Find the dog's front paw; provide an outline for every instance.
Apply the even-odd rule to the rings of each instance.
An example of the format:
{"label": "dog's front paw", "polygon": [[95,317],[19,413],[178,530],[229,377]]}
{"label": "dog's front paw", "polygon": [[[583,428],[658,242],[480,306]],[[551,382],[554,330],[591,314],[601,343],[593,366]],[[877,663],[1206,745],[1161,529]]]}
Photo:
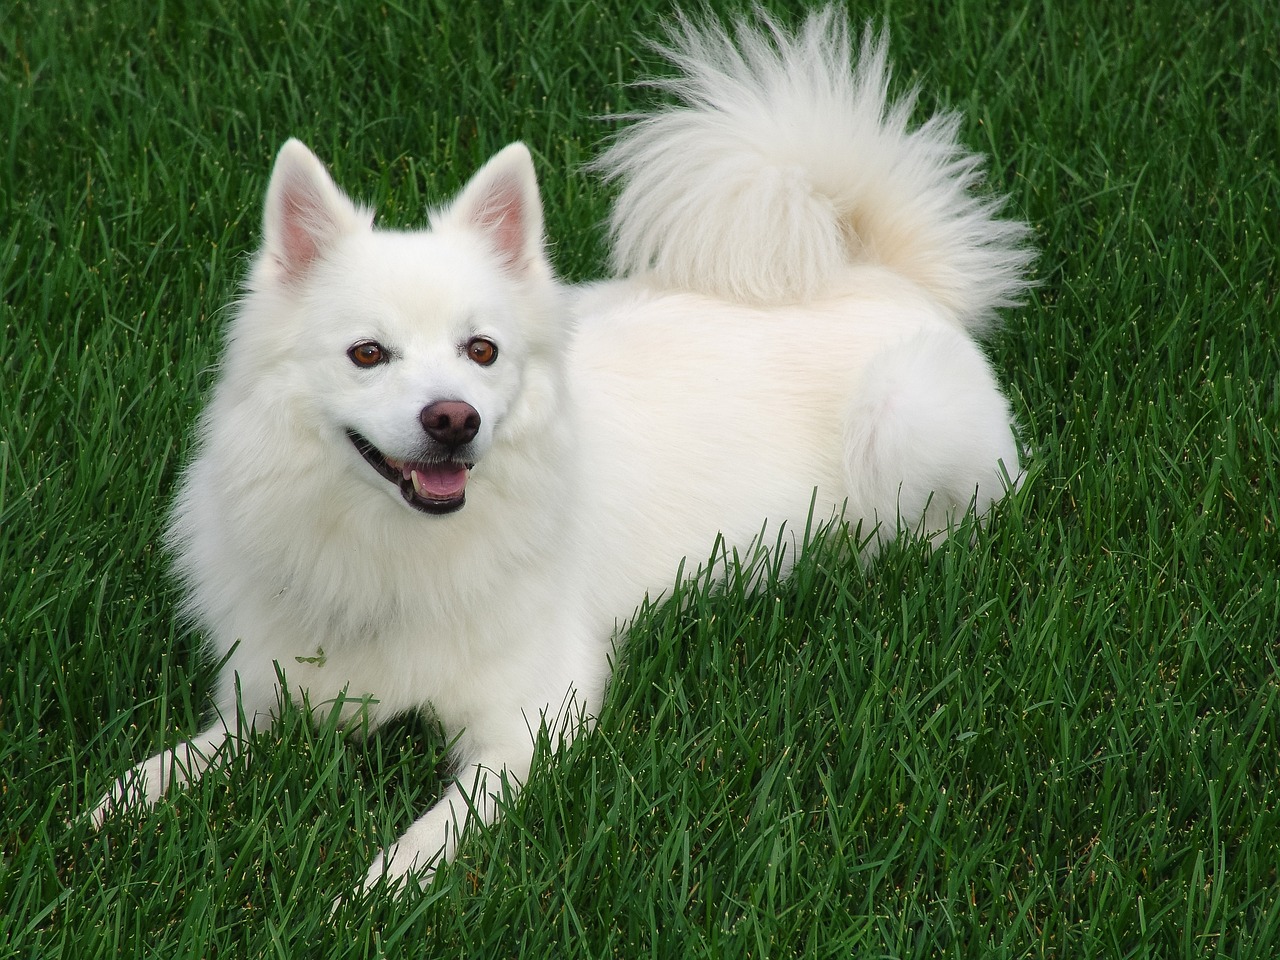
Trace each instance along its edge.
{"label": "dog's front paw", "polygon": [[455,783],[446,792],[445,797],[407,829],[401,837],[378,854],[361,882],[353,893],[351,899],[358,899],[370,893],[384,891],[391,896],[403,896],[408,890],[421,889],[431,883],[438,868],[451,860],[457,850],[460,819],[454,811],[458,808],[465,809],[459,788]]}
{"label": "dog's front paw", "polygon": [[428,854],[405,845],[402,841],[391,845],[379,853],[372,863],[361,885],[361,889],[368,889],[379,884],[398,895],[413,885],[410,878],[423,888],[433,880],[440,858],[441,851]]}
{"label": "dog's front paw", "polygon": [[170,787],[185,785],[200,777],[214,760],[224,761],[230,750],[235,749],[237,741],[228,739],[228,731],[222,725],[214,725],[192,739],[171,750],[162,751],[133,767],[115,782],[87,816],[95,829],[100,829],[108,817],[121,809],[137,805],[150,806],[155,804]]}
{"label": "dog's front paw", "polygon": [[331,910],[335,913],[346,904],[374,895],[383,896],[389,899],[402,896],[413,890],[426,888],[434,877],[439,860],[438,856],[429,858],[425,864],[421,864],[417,856],[401,849],[401,844],[397,843],[380,852],[374,860],[363,878],[348,895],[339,896],[332,903]]}
{"label": "dog's front paw", "polygon": [[435,876],[435,868],[443,863],[444,845],[434,850],[425,850],[409,841],[407,837],[402,838],[379,853],[371,864],[360,887],[368,888],[379,882],[398,894],[416,884],[421,887],[427,886]]}
{"label": "dog's front paw", "polygon": [[117,780],[89,813],[87,817],[95,830],[99,830],[110,816],[128,807],[153,805],[164,793],[164,782],[161,758],[158,756],[137,764]]}

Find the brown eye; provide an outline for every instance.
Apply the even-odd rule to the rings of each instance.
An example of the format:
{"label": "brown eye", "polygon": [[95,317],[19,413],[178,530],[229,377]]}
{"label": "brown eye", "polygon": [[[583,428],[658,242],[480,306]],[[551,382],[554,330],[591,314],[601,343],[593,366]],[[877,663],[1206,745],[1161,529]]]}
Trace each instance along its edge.
{"label": "brown eye", "polygon": [[374,341],[363,341],[351,347],[347,354],[353,363],[360,367],[368,368],[381,364],[388,359],[386,350],[382,345]]}
{"label": "brown eye", "polygon": [[489,366],[496,360],[498,353],[498,348],[492,341],[479,337],[470,340],[467,344],[466,349],[468,357],[474,362],[482,366]]}

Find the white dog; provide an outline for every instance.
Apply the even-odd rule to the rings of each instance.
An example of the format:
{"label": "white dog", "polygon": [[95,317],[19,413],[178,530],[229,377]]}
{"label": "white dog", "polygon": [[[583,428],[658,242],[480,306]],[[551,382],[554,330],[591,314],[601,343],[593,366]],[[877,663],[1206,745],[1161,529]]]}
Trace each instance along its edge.
{"label": "white dog", "polygon": [[494,817],[501,792],[525,779],[541,725],[560,743],[598,709],[615,632],[643,600],[668,590],[682,561],[706,563],[718,536],[725,552],[753,550],[764,531],[800,548],[808,522],[841,521],[874,543],[903,529],[939,536],[967,509],[985,513],[1020,474],[1011,412],[974,337],[1026,288],[1027,228],[999,217],[999,202],[974,195],[981,163],[959,146],[954,116],[910,126],[911,99],[888,101],[885,44],[867,38],[855,65],[846,22],[826,10],[790,34],[763,17],[728,29],[680,21],[666,51],[680,75],[662,84],[675,100],[626,127],[598,164],[621,187],[611,224],[616,280],[574,292],[558,285],[544,250],[540,201],[529,151],[517,143],[498,153],[420,233],[380,230],[336,188],[318,159],[296,140],[281,149],[266,195],[263,245],[230,328],[220,373],[173,511],[169,540],[186,593],[186,609],[221,666],[212,725],[188,742],[145,761],[115,784],[92,813],[95,824],[130,798],[153,803],[170,784],[189,781],[275,715],[284,696],[370,727],[405,711],[430,709],[455,743],[458,777],[441,799],[374,861],[365,881],[428,874],[451,856],[465,824]]}

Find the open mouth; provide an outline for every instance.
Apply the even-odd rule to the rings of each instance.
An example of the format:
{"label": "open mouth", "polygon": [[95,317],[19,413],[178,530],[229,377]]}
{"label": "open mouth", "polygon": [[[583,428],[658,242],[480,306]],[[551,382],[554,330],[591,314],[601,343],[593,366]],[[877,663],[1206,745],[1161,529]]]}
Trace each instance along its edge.
{"label": "open mouth", "polygon": [[453,461],[427,462],[403,461],[387,457],[363,436],[352,430],[347,430],[347,436],[361,456],[384,478],[398,487],[403,498],[409,505],[425,513],[444,514],[459,510],[465,504],[465,489],[472,464]]}

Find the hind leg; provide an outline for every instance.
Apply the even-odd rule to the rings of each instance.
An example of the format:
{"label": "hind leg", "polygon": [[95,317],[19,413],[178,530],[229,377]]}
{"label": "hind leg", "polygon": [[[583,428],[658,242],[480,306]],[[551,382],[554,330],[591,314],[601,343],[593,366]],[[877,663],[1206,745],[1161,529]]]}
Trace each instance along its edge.
{"label": "hind leg", "polygon": [[862,521],[862,535],[873,549],[904,532],[940,539],[969,508],[982,517],[1020,478],[1019,454],[1010,407],[980,349],[968,337],[948,327],[924,331],[881,352],[870,361],[846,419],[844,451],[849,494],[848,517],[852,523]]}

